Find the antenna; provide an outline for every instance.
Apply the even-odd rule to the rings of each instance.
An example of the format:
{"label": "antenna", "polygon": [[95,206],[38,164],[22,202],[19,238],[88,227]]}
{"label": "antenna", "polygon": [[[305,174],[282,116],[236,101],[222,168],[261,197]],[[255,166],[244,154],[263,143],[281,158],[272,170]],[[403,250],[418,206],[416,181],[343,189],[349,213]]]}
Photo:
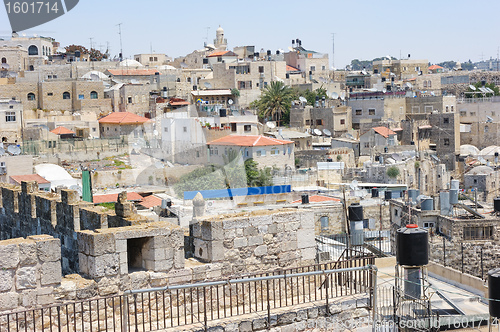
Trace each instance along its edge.
{"label": "antenna", "polygon": [[339,98],[339,94],[336,92],[332,92],[331,97],[334,99],[338,99]]}
{"label": "antenna", "polygon": [[323,135],[322,134],[321,130],[317,129],[314,129],[313,131],[315,135],[319,136]]}
{"label": "antenna", "polygon": [[120,53],[119,55],[120,61],[123,61],[123,55],[122,42],[122,38],[121,27],[122,23],[117,24],[118,28],[119,26],[120,43]]}
{"label": "antenna", "polygon": [[323,132],[325,135],[330,137],[331,135],[331,131],[327,129],[323,129]]}
{"label": "antenna", "polygon": [[19,146],[15,145],[9,145],[7,149],[8,152],[13,155],[19,155],[21,152],[21,150]]}
{"label": "antenna", "polygon": [[335,34],[337,33],[331,33],[332,37],[332,68],[335,69],[334,57],[335,53]]}
{"label": "antenna", "polygon": [[232,105],[234,103],[232,99],[229,99],[228,102],[229,105]]}
{"label": "antenna", "polygon": [[271,129],[274,129],[276,127],[275,123],[271,122],[266,122],[266,126]]}

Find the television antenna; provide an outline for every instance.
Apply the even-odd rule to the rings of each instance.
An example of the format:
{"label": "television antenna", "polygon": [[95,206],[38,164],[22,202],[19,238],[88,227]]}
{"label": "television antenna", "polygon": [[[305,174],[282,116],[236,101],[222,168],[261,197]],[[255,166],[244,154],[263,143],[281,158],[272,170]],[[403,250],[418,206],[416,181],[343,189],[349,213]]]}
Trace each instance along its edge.
{"label": "television antenna", "polygon": [[122,23],[120,23],[116,25],[119,27],[120,44],[120,57],[119,55],[120,62],[123,61],[123,55],[122,40],[122,36],[121,27]]}

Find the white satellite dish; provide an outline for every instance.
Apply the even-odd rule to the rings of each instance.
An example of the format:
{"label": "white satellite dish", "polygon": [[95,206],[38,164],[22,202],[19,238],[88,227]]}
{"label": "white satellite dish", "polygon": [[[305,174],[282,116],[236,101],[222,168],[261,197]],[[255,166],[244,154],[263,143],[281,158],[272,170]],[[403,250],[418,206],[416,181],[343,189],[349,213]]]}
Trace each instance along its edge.
{"label": "white satellite dish", "polygon": [[229,99],[228,102],[229,105],[231,105],[235,102],[231,99]]}
{"label": "white satellite dish", "polygon": [[154,136],[158,136],[159,132],[155,129],[154,131],[153,129],[153,134]]}
{"label": "white satellite dish", "polygon": [[469,88],[474,91],[476,91],[477,90],[475,86],[471,85],[469,85]]}
{"label": "white satellite dish", "polygon": [[322,134],[321,130],[317,129],[314,129],[314,134],[318,136],[321,136]]}
{"label": "white satellite dish", "polygon": [[266,125],[268,128],[273,129],[276,127],[276,124],[272,122],[267,122]]}
{"label": "white satellite dish", "polygon": [[2,148],[0,148],[0,156],[6,155],[5,154],[5,150]]}
{"label": "white satellite dish", "polygon": [[331,134],[330,130],[326,129],[323,129],[323,133],[327,136],[331,136]]}
{"label": "white satellite dish", "polygon": [[358,182],[357,180],[353,180],[350,184],[350,188],[353,190],[357,190],[358,188]]}
{"label": "white satellite dish", "polygon": [[493,118],[489,116],[485,116],[487,117],[487,121],[485,121],[489,123],[493,122]]}
{"label": "white satellite dish", "polygon": [[205,82],[204,85],[207,89],[211,89],[212,87],[211,83],[207,82]]}
{"label": "white satellite dish", "polygon": [[345,98],[345,92],[342,92],[340,96],[341,100],[344,100]]}
{"label": "white satellite dish", "polygon": [[388,91],[387,90],[386,88],[383,88],[382,91],[384,94]]}
{"label": "white satellite dish", "polygon": [[334,99],[338,99],[339,98],[339,94],[337,92],[333,92],[331,95],[332,98]]}
{"label": "white satellite dish", "polygon": [[21,152],[21,150],[19,146],[15,145],[12,145],[8,146],[7,150],[10,154],[15,155],[19,155]]}
{"label": "white satellite dish", "polygon": [[299,98],[300,103],[301,102],[306,103],[307,101],[307,99],[301,96]]}
{"label": "white satellite dish", "polygon": [[11,67],[6,63],[2,63],[1,68],[4,69],[8,69]]}

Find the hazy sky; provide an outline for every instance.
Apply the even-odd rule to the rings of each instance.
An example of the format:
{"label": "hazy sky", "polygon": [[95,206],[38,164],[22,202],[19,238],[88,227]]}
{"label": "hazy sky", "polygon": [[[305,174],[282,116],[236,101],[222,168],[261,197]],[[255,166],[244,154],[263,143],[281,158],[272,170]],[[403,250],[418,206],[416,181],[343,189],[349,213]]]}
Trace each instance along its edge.
{"label": "hazy sky", "polygon": [[[152,0],[133,1],[129,0],[81,0],[74,9],[61,17],[30,30],[23,32],[29,35],[36,34],[53,37],[63,45],[78,44],[90,47],[90,37],[95,48],[105,50],[109,41],[111,55],[119,54],[120,45],[117,24],[122,23],[123,56],[128,58],[138,53],[149,53],[152,45],[153,51],[175,57],[187,54],[202,47],[206,40],[208,27],[208,42],[212,43],[218,25],[223,26],[230,50],[236,46],[253,45],[259,50],[287,50],[293,39],[300,38],[304,48],[328,54],[332,64],[332,33],[335,33],[335,67],[342,68],[356,58],[365,60],[388,55],[397,57],[410,55],[414,59],[428,59],[432,64],[448,60],[461,61],[479,61],[483,59],[496,58],[500,44],[499,32],[500,24],[500,1],[427,0],[413,1],[377,1],[373,0],[351,1],[321,0],[291,1],[257,0],[250,1]],[[0,36],[9,36],[11,28],[4,7],[0,11]]]}

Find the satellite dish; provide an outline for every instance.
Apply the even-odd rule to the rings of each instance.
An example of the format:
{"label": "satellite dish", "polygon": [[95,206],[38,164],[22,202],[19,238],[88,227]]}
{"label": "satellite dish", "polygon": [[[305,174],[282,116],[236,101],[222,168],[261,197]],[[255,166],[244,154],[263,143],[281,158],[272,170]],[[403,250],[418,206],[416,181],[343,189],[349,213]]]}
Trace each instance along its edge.
{"label": "satellite dish", "polygon": [[321,130],[317,129],[314,129],[314,134],[318,136],[321,136],[322,134]]}
{"label": "satellite dish", "polygon": [[231,99],[229,99],[228,102],[229,105],[231,105],[235,102]]}
{"label": "satellite dish", "polygon": [[330,130],[326,129],[323,129],[323,133],[327,136],[331,136],[331,134]]}
{"label": "satellite dish", "polygon": [[276,127],[275,123],[271,122],[267,122],[266,125],[268,128],[272,129]]}
{"label": "satellite dish", "polygon": [[301,96],[299,98],[300,103],[301,102],[306,103],[307,101],[307,99]]}
{"label": "satellite dish", "polygon": [[6,63],[2,63],[1,68],[4,69],[8,69],[11,67]]}
{"label": "satellite dish", "polygon": [[212,87],[211,83],[209,82],[205,82],[204,85],[207,89],[211,89]]}
{"label": "satellite dish", "polygon": [[7,150],[10,154],[15,155],[19,155],[21,152],[21,150],[19,146],[15,145],[12,145],[8,146]]}
{"label": "satellite dish", "polygon": [[474,91],[476,91],[477,90],[475,86],[471,85],[469,85],[469,88]]}
{"label": "satellite dish", "polygon": [[18,74],[15,72],[9,72],[9,77],[13,78],[17,78]]}
{"label": "satellite dish", "polygon": [[485,116],[487,117],[487,121],[485,121],[489,123],[493,122],[493,118],[489,117],[491,116]]}
{"label": "satellite dish", "polygon": [[331,95],[332,98],[334,99],[338,99],[339,98],[339,94],[337,92],[333,92]]}
{"label": "satellite dish", "polygon": [[2,148],[0,148],[0,156],[6,155],[5,154],[5,150]]}
{"label": "satellite dish", "polygon": [[344,100],[345,98],[345,92],[342,92],[340,96],[341,100]]}
{"label": "satellite dish", "polygon": [[158,169],[160,169],[164,168],[164,164],[162,162],[158,161],[155,163],[155,167]]}
{"label": "satellite dish", "polygon": [[350,185],[350,187],[353,191],[354,190],[358,189],[358,182],[357,180],[353,180]]}
{"label": "satellite dish", "polygon": [[382,91],[384,94],[388,91],[387,90],[386,88],[383,88]]}
{"label": "satellite dish", "polygon": [[158,134],[159,134],[157,130],[155,129],[153,132],[154,136],[158,136]]}

